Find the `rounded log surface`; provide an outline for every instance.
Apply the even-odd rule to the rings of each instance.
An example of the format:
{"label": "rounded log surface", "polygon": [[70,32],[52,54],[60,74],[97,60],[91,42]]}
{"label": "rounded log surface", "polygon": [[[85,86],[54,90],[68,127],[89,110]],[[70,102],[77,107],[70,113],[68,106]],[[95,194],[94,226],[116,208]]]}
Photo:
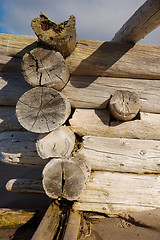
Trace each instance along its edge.
{"label": "rounded log surface", "polygon": [[31,26],[33,30],[37,36],[43,43],[56,49],[61,52],[61,54],[65,57],[69,56],[73,51],[75,47],[76,43],[76,21],[75,16],[71,15],[68,21],[65,21],[59,24],[57,24],[53,22],[43,13],[41,13],[39,18],[34,18],[31,23]]}
{"label": "rounded log surface", "polygon": [[36,147],[37,147],[37,151],[40,157],[43,159],[51,158],[56,157],[69,157],[74,147],[75,143],[75,136],[71,129],[70,128],[65,126],[62,126],[53,131],[48,134],[40,134],[37,140]]}
{"label": "rounded log surface", "polygon": [[109,104],[110,110],[112,114],[116,119],[124,121],[130,120],[134,118],[137,114],[139,112],[140,106],[140,99],[138,95],[134,92],[132,92],[125,90],[117,90],[112,96]]}
{"label": "rounded log surface", "polygon": [[52,87],[57,90],[61,90],[66,84],[68,82],[69,76],[69,70],[62,55],[58,52],[46,48],[38,47],[39,48],[35,48],[28,53],[28,52],[24,55],[22,63],[22,67],[24,76],[27,82],[33,86],[34,87],[39,86],[43,86]]}
{"label": "rounded log surface", "polygon": [[58,199],[64,198],[71,201],[78,199],[81,195],[86,186],[86,184],[89,174],[90,170],[85,161],[83,160],[76,159],[72,157],[73,158],[67,159],[52,159],[45,167],[43,171],[43,187],[47,195],[52,198],[55,199],[60,198]]}
{"label": "rounded log surface", "polygon": [[16,108],[16,115],[21,125],[27,130],[32,132],[41,133],[45,133],[53,131],[65,122],[69,116],[71,111],[71,107],[69,102],[67,98],[65,98],[62,94],[51,88],[45,87],[37,87],[30,90],[23,94],[17,103]]}

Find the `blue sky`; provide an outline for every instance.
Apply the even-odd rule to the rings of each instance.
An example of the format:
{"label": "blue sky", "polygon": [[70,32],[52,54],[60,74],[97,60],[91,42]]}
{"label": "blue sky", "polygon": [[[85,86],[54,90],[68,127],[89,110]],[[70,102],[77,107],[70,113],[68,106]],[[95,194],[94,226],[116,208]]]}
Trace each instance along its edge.
{"label": "blue sky", "polygon": [[[77,23],[77,39],[88,39],[108,41],[112,39],[114,35],[128,19],[146,0],[123,0],[119,1],[115,0],[52,0],[0,0],[0,32],[5,33],[17,34],[24,35],[35,35],[30,26],[30,24],[32,19],[39,16],[40,12],[42,11],[52,20],[57,23],[61,22],[68,19],[71,14],[75,15]],[[160,45],[160,28],[157,28],[144,39],[140,41],[140,43],[147,44],[153,44]]]}

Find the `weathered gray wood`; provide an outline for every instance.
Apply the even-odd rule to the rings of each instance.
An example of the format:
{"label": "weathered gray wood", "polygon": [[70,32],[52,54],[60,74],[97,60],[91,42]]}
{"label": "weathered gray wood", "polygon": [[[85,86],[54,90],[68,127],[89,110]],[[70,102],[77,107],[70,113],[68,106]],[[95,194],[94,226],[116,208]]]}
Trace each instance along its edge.
{"label": "weathered gray wood", "polygon": [[160,200],[159,196],[160,186],[160,175],[154,175],[144,174],[144,175],[117,173],[113,173],[101,171],[95,171],[91,173],[90,181],[87,184],[87,188],[72,208],[79,210],[88,211],[103,212],[107,214],[115,214],[125,212],[145,210],[149,210],[160,207]]}
{"label": "weathered gray wood", "polygon": [[73,150],[75,143],[75,136],[71,129],[70,128],[65,126],[62,126],[53,131],[48,134],[40,134],[37,140],[36,147],[37,147],[37,151],[40,157],[43,159],[51,158],[56,157],[65,157],[63,158],[69,157],[71,153]]}
{"label": "weathered gray wood", "polygon": [[71,211],[69,217],[67,226],[63,240],[77,240],[78,238],[79,233],[80,229],[81,216],[78,212],[74,211]]}
{"label": "weathered gray wood", "polygon": [[24,80],[24,78],[21,73],[12,73],[0,72],[0,105],[8,105],[10,106],[15,105],[22,94],[27,91],[31,88],[29,84]]}
{"label": "weathered gray wood", "polygon": [[66,121],[70,114],[71,110],[70,102],[68,100],[64,95],[55,90],[51,88],[45,87],[37,87],[30,90],[23,94],[17,103],[16,108],[16,115],[20,123],[23,127],[29,131],[30,131],[38,133],[44,133],[49,132],[55,129],[61,125]]}
{"label": "weathered gray wood", "polygon": [[5,208],[1,208],[0,211],[0,229],[16,229],[28,222],[34,215],[36,213],[32,211],[16,210]]}
{"label": "weathered gray wood", "polygon": [[53,50],[47,49],[48,48],[37,47],[32,50],[24,55],[22,63],[22,67],[24,76],[27,82],[31,84],[33,87],[40,86],[52,87],[57,90],[61,90],[66,84],[68,82],[69,76],[69,70],[66,64],[64,59],[60,53]]}
{"label": "weathered gray wood", "polygon": [[140,109],[140,99],[138,95],[134,92],[129,91],[125,90],[117,90],[111,97],[110,101],[109,102],[109,106],[111,113],[115,118],[119,120],[124,121],[132,120],[138,113]]}
{"label": "weathered gray wood", "polygon": [[160,141],[150,140],[131,139],[121,138],[112,138],[92,136],[83,136],[83,147],[78,152],[85,157],[91,165],[91,169],[94,170],[105,171],[129,173],[134,173],[141,174],[146,173],[155,174],[160,173],[160,158],[159,160],[160,152]]}
{"label": "weathered gray wood", "polygon": [[137,42],[146,36],[146,35],[152,31],[160,25],[160,1],[158,0],[147,0],[131,17],[122,27],[115,35],[115,36],[112,40],[112,41],[121,42],[128,42],[135,43]]}
{"label": "weathered gray wood", "polygon": [[75,75],[96,76],[103,76],[122,77],[131,78],[156,79],[160,79],[159,64],[160,46],[139,45],[139,43],[133,47],[133,44],[122,43],[110,42],[97,41],[89,40],[80,40],[76,47],[74,51],[66,60],[66,62],[70,70],[70,73]]}
{"label": "weathered gray wood", "polygon": [[7,56],[2,54],[0,56],[0,72],[20,72],[22,71],[21,64],[21,60],[22,62],[21,58]]}
{"label": "weathered gray wood", "polygon": [[41,180],[31,179],[12,179],[7,182],[6,187],[7,191],[13,192],[16,193],[20,193],[31,194],[29,193],[39,194],[44,193],[43,186],[42,187],[42,182]]}
{"label": "weathered gray wood", "polygon": [[21,130],[23,129],[21,125],[19,123],[16,117],[15,112],[15,107],[4,106],[0,106],[0,132],[9,131],[16,131]]}
{"label": "weathered gray wood", "polygon": [[60,221],[61,213],[62,213],[58,205],[52,203],[47,210],[41,222],[33,236],[31,240],[53,240],[53,239],[56,234]]}
{"label": "weathered gray wood", "polygon": [[150,114],[147,118],[146,114],[143,120],[143,114],[140,115],[141,120],[135,120],[127,122],[111,122],[107,119],[109,119],[109,113],[107,110],[81,109],[76,109],[76,110],[71,119],[69,120],[70,122],[71,127],[73,131],[81,136],[88,135],[98,136],[102,136],[118,138],[130,138],[156,140],[160,140],[160,121],[159,114]]}
{"label": "weathered gray wood", "polygon": [[139,95],[140,99],[140,111],[147,112],[160,113],[160,96],[156,93],[160,87],[160,80],[150,80],[134,79],[102,77],[95,78],[97,77],[77,76],[72,76],[68,83],[62,91],[65,95],[70,101],[71,105],[75,108],[95,108],[104,109],[109,101],[111,96],[118,90],[128,91],[132,91]]}
{"label": "weathered gray wood", "polygon": [[76,43],[76,21],[75,16],[71,15],[68,21],[65,21],[59,24],[57,24],[53,22],[45,15],[41,11],[40,18],[34,18],[31,23],[32,28],[39,39],[45,44],[57,49],[65,57],[71,54],[73,51],[75,47]]}
{"label": "weathered gray wood", "polygon": [[90,171],[90,169],[86,161],[83,156],[77,156],[79,157],[74,157],[67,159],[53,159],[50,161],[48,163],[44,168],[43,173],[43,186],[46,194],[51,198],[55,199],[59,199],[64,198],[71,201],[75,200],[79,198],[86,187],[86,186]]}
{"label": "weathered gray wood", "polygon": [[17,35],[9,34],[5,34],[1,33],[0,36],[0,54],[1,54],[12,57],[14,56],[19,57],[21,58],[28,50],[37,46],[37,37],[31,36]]}
{"label": "weathered gray wood", "polygon": [[12,131],[8,132],[4,132],[0,133],[0,161],[11,164],[21,165],[36,166],[43,166],[49,161],[47,160],[41,159],[38,155],[36,149],[36,144],[37,134],[32,133],[28,132],[15,131]]}

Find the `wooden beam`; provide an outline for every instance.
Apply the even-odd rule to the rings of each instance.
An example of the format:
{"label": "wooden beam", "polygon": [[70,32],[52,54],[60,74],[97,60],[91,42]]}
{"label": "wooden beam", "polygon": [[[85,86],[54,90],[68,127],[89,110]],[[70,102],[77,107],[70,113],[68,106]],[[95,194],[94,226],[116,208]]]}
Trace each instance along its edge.
{"label": "wooden beam", "polygon": [[107,110],[83,109],[76,109],[75,113],[73,115],[71,120],[70,118],[70,124],[73,131],[81,136],[88,135],[97,136],[101,136],[117,138],[131,138],[150,140],[160,140],[160,115],[158,114],[154,114],[140,113],[140,120],[136,120],[125,122],[113,121],[113,122],[108,119],[110,119],[110,115],[108,111]]}
{"label": "wooden beam", "polygon": [[78,212],[74,211],[71,211],[69,217],[68,222],[64,236],[63,240],[68,240],[72,239],[73,240],[77,240],[78,238],[78,237],[80,230],[81,216]]}
{"label": "wooden beam", "polygon": [[58,205],[52,203],[47,210],[42,220],[33,236],[31,240],[52,240],[56,234],[57,232],[60,221],[61,213],[62,213]]}
{"label": "wooden beam", "polygon": [[106,108],[107,104],[108,104],[111,97],[117,90],[129,91],[134,92],[140,97],[140,111],[147,112],[160,113],[160,97],[157,91],[160,87],[160,80],[149,80],[121,78],[99,77],[75,76],[71,76],[70,80],[62,91],[69,100],[73,108],[93,108],[98,109],[96,108],[102,109]]}
{"label": "wooden beam", "polygon": [[88,40],[80,40],[76,47],[74,51],[66,60],[66,62],[70,70],[70,73],[76,75],[95,76],[103,76],[122,77],[131,78],[154,79],[160,79],[159,64],[160,46],[153,46],[136,44],[134,47],[133,44],[111,42],[107,42]]}
{"label": "wooden beam", "polygon": [[38,156],[36,149],[36,144],[37,134],[31,133],[32,132],[14,131],[10,131],[8,132],[4,132],[0,133],[0,161],[6,163],[18,165],[37,166],[44,166],[48,161],[47,159],[43,159]]}
{"label": "wooden beam", "polygon": [[160,173],[160,158],[159,160],[160,152],[160,141],[150,140],[131,139],[121,138],[112,138],[92,136],[83,136],[83,147],[78,152],[87,159],[91,166],[92,170],[104,171],[130,173],[145,174],[143,173],[156,174]]}
{"label": "wooden beam", "polygon": [[25,92],[32,88],[31,87],[24,79],[23,75],[20,73],[16,73],[0,72],[0,105],[4,105],[15,106],[20,96],[24,94],[24,92]]}
{"label": "wooden beam", "polygon": [[135,43],[144,38],[147,34],[151,32],[160,25],[160,1],[158,0],[147,0],[131,17],[122,27],[115,35],[115,37],[111,40],[114,42],[126,42]]}

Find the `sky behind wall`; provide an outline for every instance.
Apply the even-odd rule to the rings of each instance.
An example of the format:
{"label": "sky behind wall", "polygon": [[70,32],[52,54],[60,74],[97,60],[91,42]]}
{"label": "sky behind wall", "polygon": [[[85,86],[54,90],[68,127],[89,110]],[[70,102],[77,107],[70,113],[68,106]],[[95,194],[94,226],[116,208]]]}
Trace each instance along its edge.
{"label": "sky behind wall", "polygon": [[[34,33],[30,26],[31,20],[36,17],[39,17],[40,12],[43,11],[53,22],[59,23],[63,21],[68,19],[71,14],[75,15],[77,24],[77,39],[87,39],[108,41],[112,39],[114,35],[128,19],[145,1],[145,0],[79,0],[0,0],[0,33],[7,33],[25,35],[34,35]],[[140,41],[140,43],[147,44],[151,44],[160,45],[160,28],[157,28],[144,39]]]}

